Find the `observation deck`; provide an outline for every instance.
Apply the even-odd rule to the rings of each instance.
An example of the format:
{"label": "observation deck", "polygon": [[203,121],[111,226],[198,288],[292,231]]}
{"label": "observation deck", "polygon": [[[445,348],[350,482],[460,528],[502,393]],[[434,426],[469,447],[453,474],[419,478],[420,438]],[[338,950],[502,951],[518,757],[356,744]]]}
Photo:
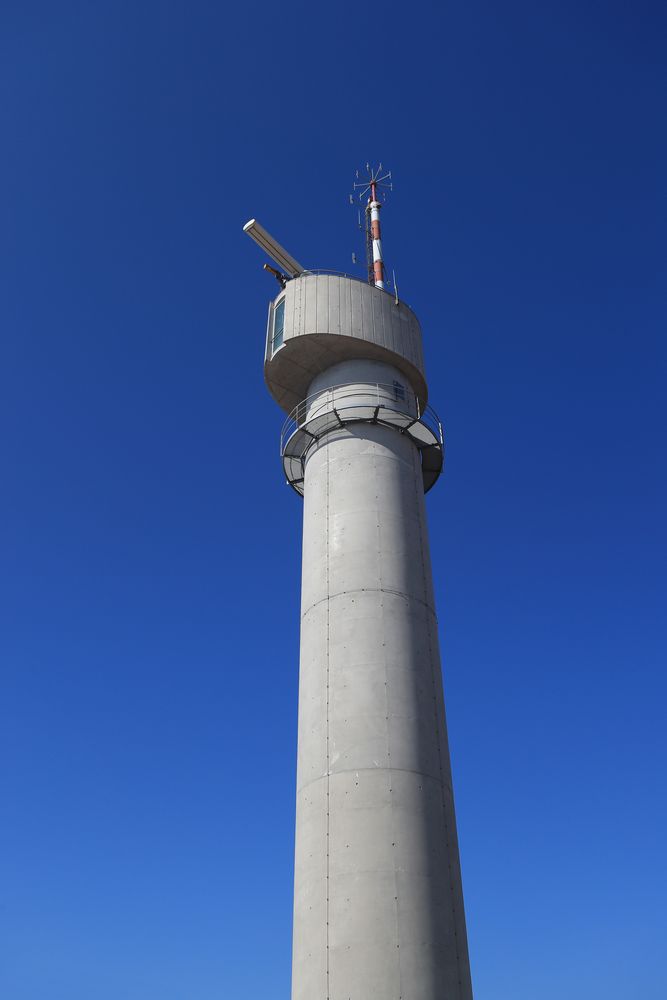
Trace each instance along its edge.
{"label": "observation deck", "polygon": [[425,378],[420,324],[414,312],[390,292],[375,287],[356,277],[336,272],[310,271],[290,280],[269,306],[264,373],[268,388],[275,401],[289,414],[308,396],[310,384],[316,376],[339,362],[360,359],[381,361],[392,365],[405,376],[423,413],[426,409],[428,392]]}
{"label": "observation deck", "polygon": [[306,458],[311,448],[331,433],[356,424],[373,424],[389,427],[410,438],[419,451],[425,493],[435,484],[442,470],[444,461],[444,440],[441,422],[431,406],[422,407],[417,397],[408,389],[395,383],[391,384],[354,382],[337,385],[323,391],[318,391],[298,404],[289,415],[283,426],[281,434],[281,453],[286,480],[298,494],[303,495]]}

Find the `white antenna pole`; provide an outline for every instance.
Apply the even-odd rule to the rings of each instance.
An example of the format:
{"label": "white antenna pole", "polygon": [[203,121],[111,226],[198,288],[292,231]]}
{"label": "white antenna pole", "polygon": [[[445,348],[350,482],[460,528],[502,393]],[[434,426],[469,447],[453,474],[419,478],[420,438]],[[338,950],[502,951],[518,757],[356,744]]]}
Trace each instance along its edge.
{"label": "white antenna pole", "polygon": [[384,275],[384,264],[382,254],[380,220],[380,214],[381,204],[376,197],[376,187],[374,183],[371,186],[371,199],[368,206],[370,212],[374,275],[376,287],[383,289],[385,288]]}
{"label": "white antenna pole", "polygon": [[366,210],[369,221],[368,229],[369,283],[373,284],[380,289],[385,289],[385,269],[382,248],[380,218],[380,212],[382,205],[378,198],[378,188],[383,187],[392,188],[391,183],[385,183],[391,180],[391,173],[389,172],[381,176],[382,164],[376,169],[367,164],[369,175],[367,182],[355,183],[354,188],[363,188],[360,197],[367,193],[369,194]]}

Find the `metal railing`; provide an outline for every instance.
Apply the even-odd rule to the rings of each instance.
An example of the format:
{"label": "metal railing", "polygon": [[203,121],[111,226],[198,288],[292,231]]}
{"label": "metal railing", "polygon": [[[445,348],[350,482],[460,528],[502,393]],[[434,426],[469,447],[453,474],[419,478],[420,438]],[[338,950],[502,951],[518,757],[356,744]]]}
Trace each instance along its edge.
{"label": "metal railing", "polygon": [[[295,432],[324,414],[333,413],[341,424],[357,422],[390,424],[403,432],[418,422],[424,424],[443,446],[444,440],[442,425],[438,416],[428,404],[422,407],[418,398],[411,389],[399,383],[373,383],[347,382],[313,393],[300,402],[286,418],[281,431],[281,455],[285,450],[285,445]],[[406,423],[400,424],[387,418],[391,412],[409,417]],[[325,422],[321,433],[327,433],[332,427]],[[315,440],[319,435],[315,433],[310,435]],[[388,411],[383,419],[383,411]]]}

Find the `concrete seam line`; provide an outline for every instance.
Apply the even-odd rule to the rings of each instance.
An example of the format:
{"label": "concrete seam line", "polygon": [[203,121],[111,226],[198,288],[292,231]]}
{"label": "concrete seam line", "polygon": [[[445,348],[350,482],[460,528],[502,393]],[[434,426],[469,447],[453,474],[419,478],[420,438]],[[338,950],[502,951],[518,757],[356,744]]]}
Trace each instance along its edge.
{"label": "concrete seam line", "polygon": [[[372,465],[375,491],[376,540],[378,561],[379,592],[385,593],[382,576],[382,537],[381,514],[379,501],[380,492],[376,454],[374,452]],[[389,715],[389,676],[387,667],[386,646],[383,641],[382,655],[385,683],[386,746],[388,766],[387,770],[390,799],[393,794],[393,779],[391,769],[391,749]],[[394,925],[397,956],[398,987],[399,999],[402,995],[402,988],[398,884],[396,872],[395,853],[392,857],[392,870],[394,893]],[[394,811],[390,803],[389,813],[390,819],[390,832],[392,843],[396,841],[396,835]],[[380,606],[381,612],[382,636],[385,640],[385,617],[384,600],[380,600]]]}
{"label": "concrete seam line", "polygon": [[297,787],[297,795],[306,790],[312,785],[320,781],[324,781],[333,777],[346,774],[353,774],[374,772],[379,773],[386,770],[390,772],[412,774],[418,777],[434,782],[439,786],[443,786],[452,795],[452,787],[446,783],[442,782],[440,777],[435,775],[409,768],[400,768],[392,767],[386,768],[372,767],[342,769],[334,771],[330,771],[326,774],[321,775]]}
{"label": "concrete seam line", "polygon": [[403,598],[408,601],[418,604],[431,613],[437,625],[437,616],[434,607],[408,593],[389,588],[376,588],[368,587],[366,588],[353,588],[349,590],[340,591],[322,598],[310,605],[301,615],[301,621],[311,611],[322,603],[351,594],[370,593],[384,593]]}
{"label": "concrete seam line", "polygon": [[330,582],[330,451],[327,447],[326,458],[326,587],[327,591],[326,620],[327,631],[326,650],[326,759],[327,765],[326,808],[327,812],[326,821],[326,986],[327,1000],[330,1000],[330,930],[329,926],[330,910],[330,783],[329,776],[331,767],[330,746],[330,604],[329,600]]}

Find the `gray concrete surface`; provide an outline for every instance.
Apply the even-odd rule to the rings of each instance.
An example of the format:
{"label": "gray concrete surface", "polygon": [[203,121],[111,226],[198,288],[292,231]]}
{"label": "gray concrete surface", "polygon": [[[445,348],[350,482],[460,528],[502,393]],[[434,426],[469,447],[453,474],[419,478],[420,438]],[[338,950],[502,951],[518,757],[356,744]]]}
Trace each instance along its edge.
{"label": "gray concrete surface", "polygon": [[[285,290],[278,295],[270,307],[264,370],[268,389],[280,406],[288,412],[306,397],[309,385],[315,376],[341,361],[366,358],[393,364],[409,381],[423,407],[427,400],[427,388],[424,376],[421,331],[418,319],[404,302],[396,303],[393,296],[362,281],[345,276],[322,274],[303,276],[288,282]],[[271,352],[272,308],[284,297],[285,304],[283,343],[279,350]]]}
{"label": "gray concrete surface", "polygon": [[[404,435],[388,427],[358,424],[330,433],[307,453],[305,476],[292,1000],[471,1000],[472,994],[431,571],[421,468],[417,447]],[[391,382],[397,371],[368,360],[334,367],[314,379],[308,390],[323,393],[319,406],[326,406],[326,388],[341,382]]]}

